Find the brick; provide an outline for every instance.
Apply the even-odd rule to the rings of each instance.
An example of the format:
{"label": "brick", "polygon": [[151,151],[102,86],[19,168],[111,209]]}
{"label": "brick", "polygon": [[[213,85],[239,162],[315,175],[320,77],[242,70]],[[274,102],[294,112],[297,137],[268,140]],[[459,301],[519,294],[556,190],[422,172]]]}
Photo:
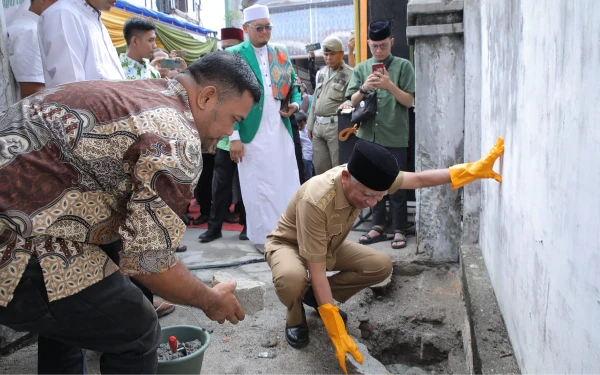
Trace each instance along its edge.
{"label": "brick", "polygon": [[213,275],[212,285],[214,286],[220,283],[234,280],[238,283],[234,293],[244,311],[248,315],[252,315],[264,309],[264,297],[266,290],[265,283],[259,281],[246,279],[234,279],[230,274],[220,271]]}

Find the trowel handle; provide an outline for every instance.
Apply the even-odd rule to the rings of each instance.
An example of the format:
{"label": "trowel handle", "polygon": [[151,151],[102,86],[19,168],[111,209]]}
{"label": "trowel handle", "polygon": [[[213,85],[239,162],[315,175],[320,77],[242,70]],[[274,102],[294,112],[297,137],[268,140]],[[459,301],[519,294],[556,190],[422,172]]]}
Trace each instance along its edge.
{"label": "trowel handle", "polygon": [[176,353],[178,348],[178,345],[177,340],[175,336],[170,336],[168,342],[169,340],[169,345],[172,353]]}

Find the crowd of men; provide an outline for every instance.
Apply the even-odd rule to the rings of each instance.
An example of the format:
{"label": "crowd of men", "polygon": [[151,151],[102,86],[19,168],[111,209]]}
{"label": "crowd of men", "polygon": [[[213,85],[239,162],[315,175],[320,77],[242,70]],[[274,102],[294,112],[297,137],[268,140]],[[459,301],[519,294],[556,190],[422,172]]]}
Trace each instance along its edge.
{"label": "crowd of men", "polygon": [[[155,25],[144,18],[131,18],[123,27],[127,50],[119,57],[99,16],[114,4],[109,0],[32,0],[31,8],[9,27],[9,56],[22,100],[0,114],[0,175],[5,182],[0,188],[0,324],[39,334],[38,365],[39,373],[85,373],[85,349],[103,352],[100,365],[103,373],[156,373],[160,329],[158,317],[173,310],[172,305],[152,301],[155,294],[170,302],[199,307],[211,321],[238,323],[245,315],[234,295],[235,281],[209,288],[194,277],[177,257],[186,224],[209,224],[199,239],[202,244],[221,238],[223,223],[237,221],[244,226],[238,239],[252,241],[263,254],[272,271],[275,290],[286,311],[285,338],[292,348],[304,348],[310,339],[303,305],[319,310],[344,373],[346,352],[362,362],[362,356],[344,328],[347,315],[335,305],[390,275],[390,257],[365,245],[387,239],[383,231],[385,223],[385,197],[389,195],[394,233],[392,248],[406,247],[406,200],[401,191],[451,183],[453,189],[481,178],[502,178],[491,170],[504,145],[500,140],[487,156],[476,162],[416,173],[405,172],[408,141],[408,110],[413,104],[414,72],[409,61],[391,55],[392,33],[389,21],[373,21],[369,26],[369,46],[374,57],[356,65],[344,63],[344,45],[335,35],[321,41],[326,65],[315,72],[314,93],[309,95],[297,76],[286,47],[270,42],[272,26],[267,6],[255,5],[244,10],[243,29],[222,29],[222,51],[210,53],[187,66],[180,54],[157,49]],[[370,90],[377,90],[378,113],[359,127],[358,142],[347,165],[339,165],[337,113],[343,108],[356,107]],[[346,239],[360,211],[372,207],[375,226],[356,243]],[[193,195],[200,206],[200,217],[186,217]],[[163,66],[162,59],[178,60],[177,68]],[[230,217],[232,204],[239,206],[240,219]],[[386,69],[374,72],[371,65],[382,62]],[[327,278],[326,271],[339,271]]]}

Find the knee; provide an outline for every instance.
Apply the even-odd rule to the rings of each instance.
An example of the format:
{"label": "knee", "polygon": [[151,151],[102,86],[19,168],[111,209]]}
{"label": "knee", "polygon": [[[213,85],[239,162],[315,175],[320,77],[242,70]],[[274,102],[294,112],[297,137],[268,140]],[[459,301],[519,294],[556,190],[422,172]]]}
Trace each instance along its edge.
{"label": "knee", "polygon": [[309,282],[306,270],[303,268],[301,269],[289,270],[273,276],[273,281],[275,290],[278,295],[293,296],[301,296],[305,291]]}
{"label": "knee", "polygon": [[392,272],[392,263],[391,259],[387,254],[383,253],[376,253],[374,255],[367,272],[371,274],[376,284],[386,279]]}

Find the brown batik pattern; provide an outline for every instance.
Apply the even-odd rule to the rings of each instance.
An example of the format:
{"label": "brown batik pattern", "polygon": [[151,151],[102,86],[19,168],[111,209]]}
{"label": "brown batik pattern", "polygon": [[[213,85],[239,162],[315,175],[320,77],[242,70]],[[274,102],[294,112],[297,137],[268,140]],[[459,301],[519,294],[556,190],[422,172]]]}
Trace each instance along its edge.
{"label": "brown batik pattern", "polygon": [[7,183],[0,184],[0,306],[7,306],[31,255],[37,257],[42,267],[49,300],[53,301],[74,294],[106,277],[118,269],[98,246],[121,239],[122,244],[120,269],[123,274],[130,275],[164,272],[176,264],[175,249],[184,234],[185,226],[179,218],[185,209],[202,169],[201,146],[189,107],[187,93],[177,81],[146,80],[121,82],[89,81],[59,86],[19,102],[0,115],[0,178]]}

